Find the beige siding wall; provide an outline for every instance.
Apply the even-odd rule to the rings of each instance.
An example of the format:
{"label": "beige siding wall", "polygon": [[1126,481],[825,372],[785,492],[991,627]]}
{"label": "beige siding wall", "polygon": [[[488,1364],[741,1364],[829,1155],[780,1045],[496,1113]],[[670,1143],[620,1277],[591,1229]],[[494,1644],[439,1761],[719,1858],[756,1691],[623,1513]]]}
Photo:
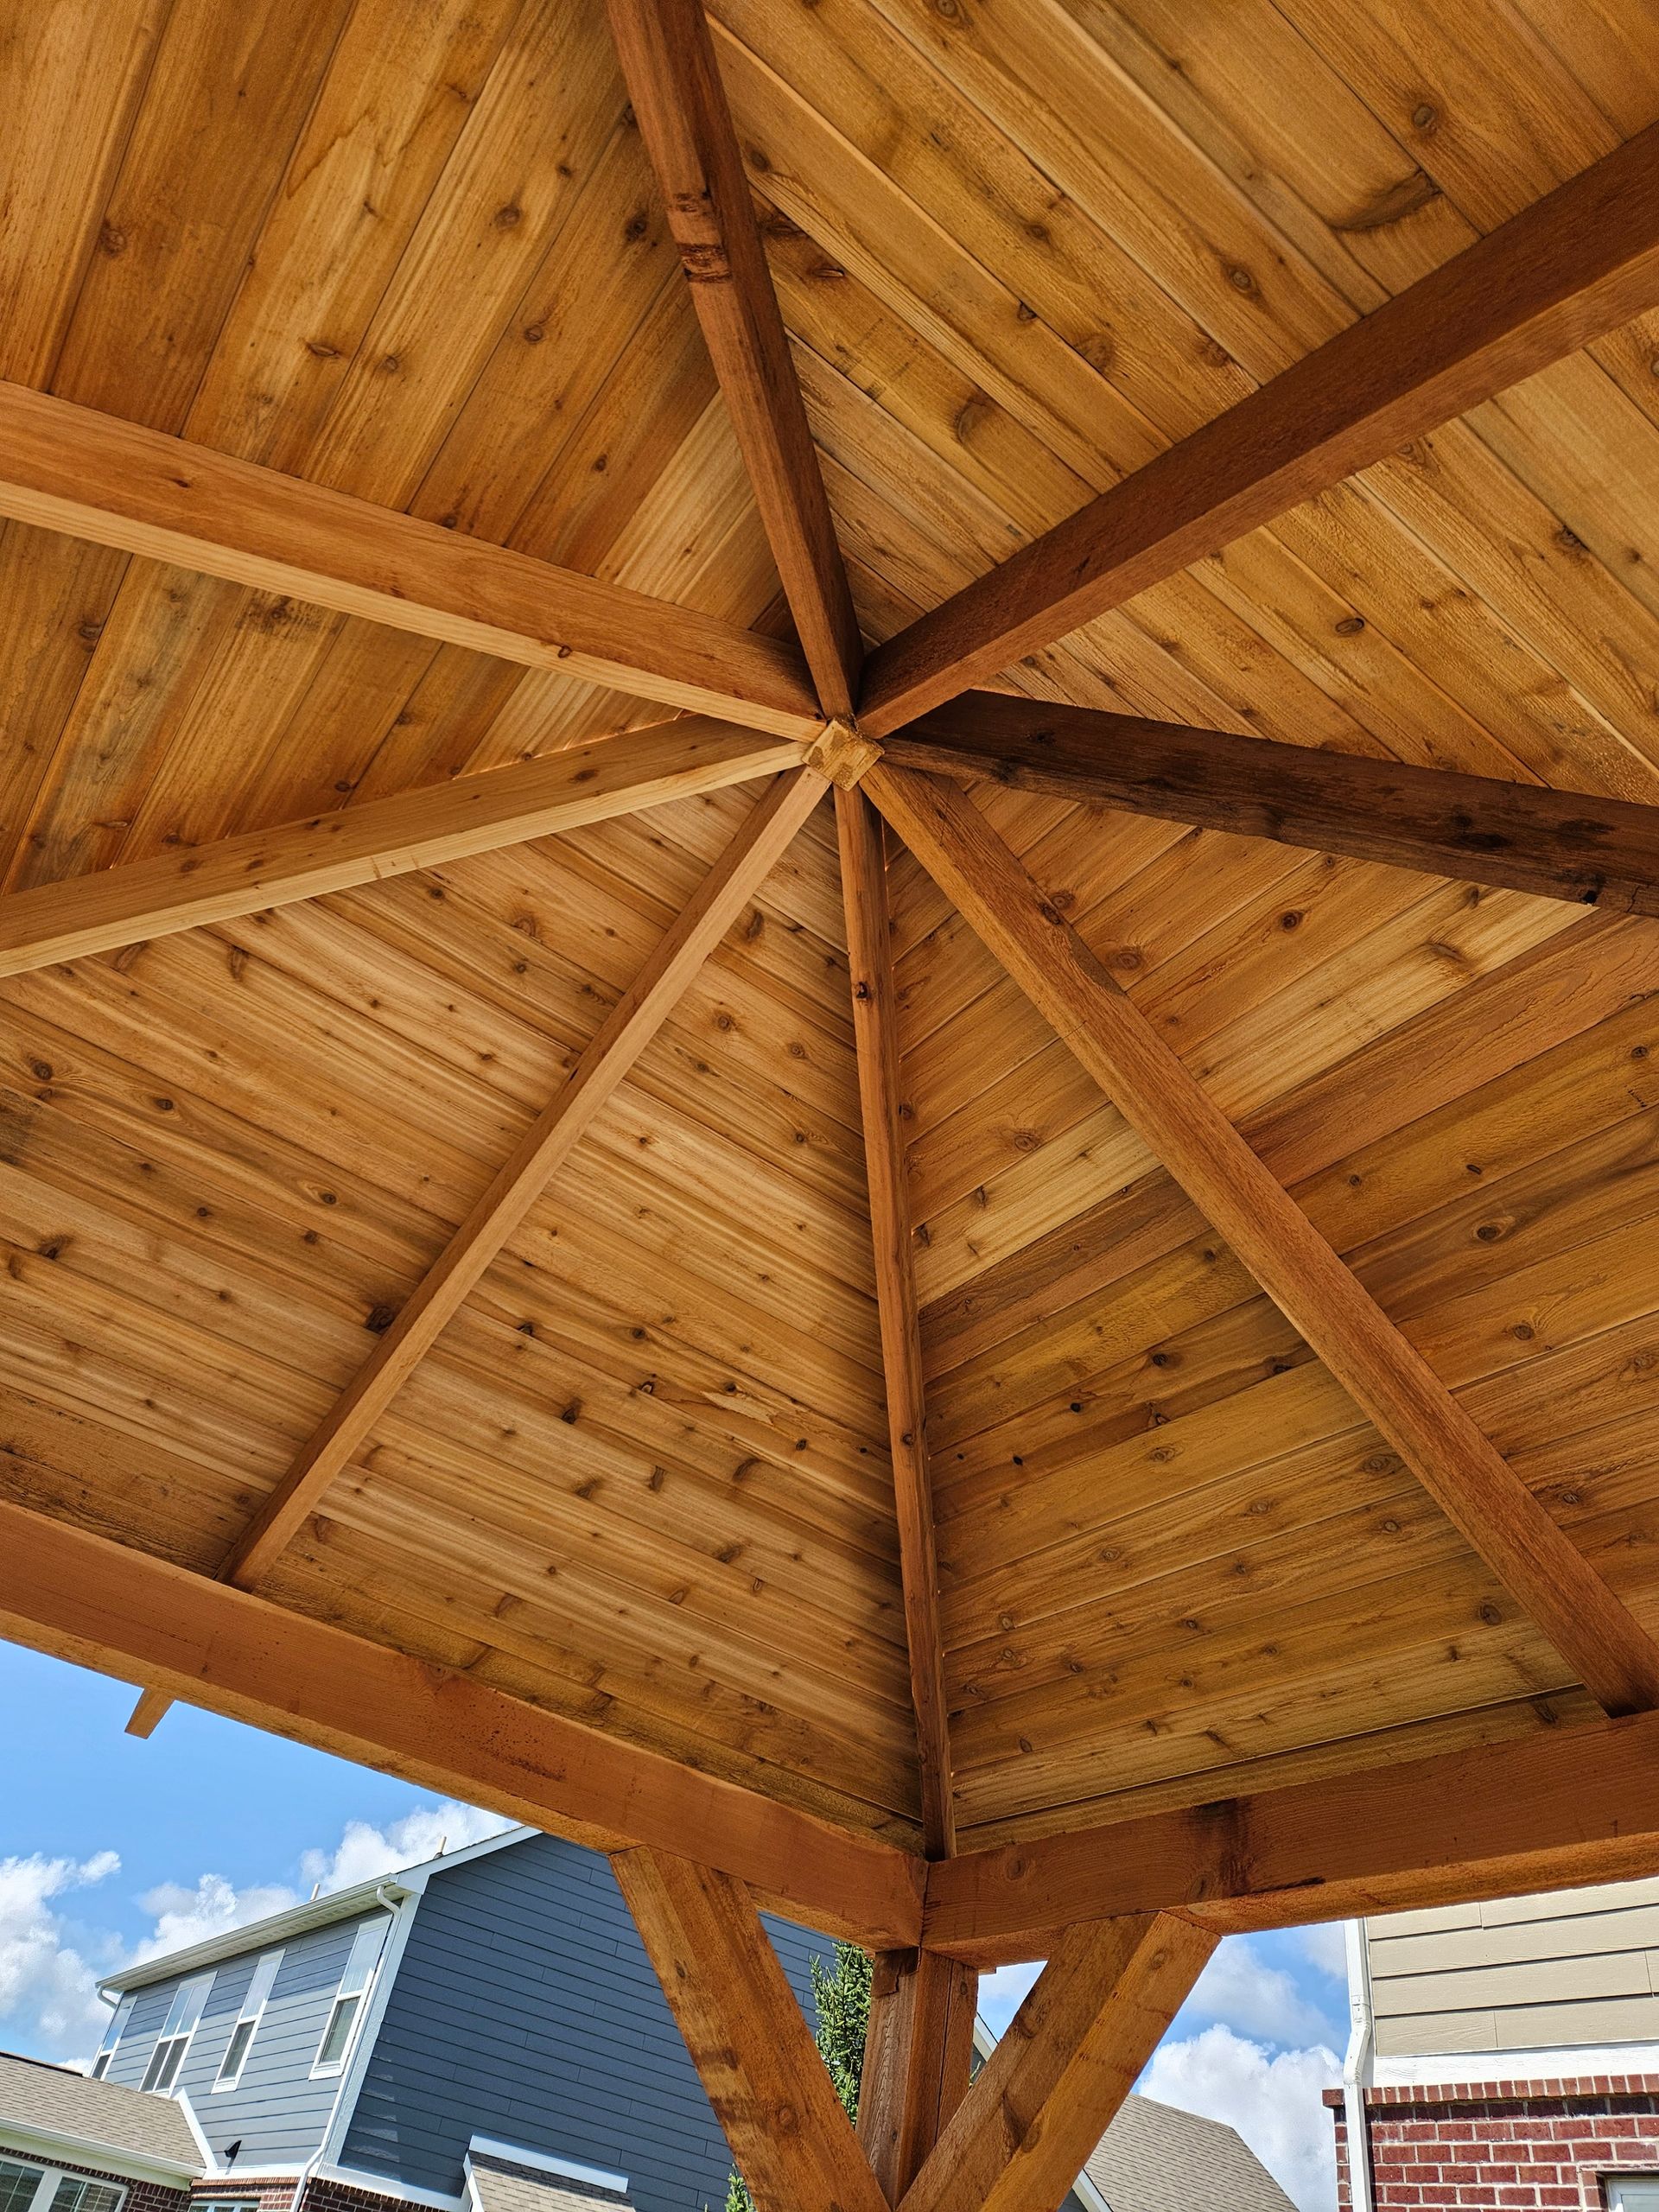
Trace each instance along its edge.
{"label": "beige siding wall", "polygon": [[1367,1923],[1377,2053],[1383,2056],[1440,2052],[1491,2052],[1565,2045],[1659,2040],[1659,1878],[1461,1907],[1393,1915]]}

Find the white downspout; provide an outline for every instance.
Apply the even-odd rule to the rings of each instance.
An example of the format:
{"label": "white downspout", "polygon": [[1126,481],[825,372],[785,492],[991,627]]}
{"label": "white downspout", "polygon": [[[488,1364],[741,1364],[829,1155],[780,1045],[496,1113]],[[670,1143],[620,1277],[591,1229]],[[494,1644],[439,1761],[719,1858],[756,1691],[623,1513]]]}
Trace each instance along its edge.
{"label": "white downspout", "polygon": [[1374,2019],[1365,1920],[1357,1917],[1345,1923],[1346,1958],[1351,2012],[1351,2033],[1344,2061],[1343,2081],[1348,2177],[1352,2212],[1374,2212],[1374,2205],[1364,2093],[1374,2079]]}

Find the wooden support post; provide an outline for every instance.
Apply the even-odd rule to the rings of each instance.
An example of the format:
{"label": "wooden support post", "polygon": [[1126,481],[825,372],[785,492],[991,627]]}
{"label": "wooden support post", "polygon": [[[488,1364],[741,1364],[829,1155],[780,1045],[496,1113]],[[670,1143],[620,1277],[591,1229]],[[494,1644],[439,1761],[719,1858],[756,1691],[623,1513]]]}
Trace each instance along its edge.
{"label": "wooden support post", "polygon": [[836,801],[868,1191],[912,1688],[917,1723],[925,1847],[931,1858],[947,1857],[954,1847],[954,1827],[931,1477],[926,1434],[918,1311],[912,1263],[885,863],[880,819],[856,790],[836,787]]}
{"label": "wooden support post", "polygon": [[890,2203],[899,2203],[967,2093],[970,2079],[978,1974],[971,1967],[935,1953],[908,1951],[878,1954],[874,1959],[869,2018],[860,2093],[857,2134]]}
{"label": "wooden support post", "polygon": [[1217,1937],[1178,1915],[1160,1914],[1075,1927],[1065,1937],[902,2200],[899,2212],[1055,2212],[1208,1960]]}
{"label": "wooden support post", "polygon": [[743,1885],[710,1868],[659,1851],[640,1849],[615,1854],[611,1864],[681,2032],[759,2212],[889,2212],[888,2204],[839,2101],[796,1997]]}
{"label": "wooden support post", "polygon": [[1659,1647],[1552,1517],[1161,1039],[963,791],[944,779],[888,767],[885,761],[868,772],[862,785],[949,897],[1334,1376],[1409,1465],[1437,1503],[1608,1711],[1624,1713],[1659,1706]]}
{"label": "wooden support post", "polygon": [[[814,771],[803,768],[777,780],[745,822],[587,1047],[567,1082],[518,1142],[291,1465],[267,1497],[221,1568],[221,1579],[251,1588],[286,1547],[328,1485],[349,1464],[407,1379],[528,1215],[559,1165],[569,1157],[829,786]],[[146,1692],[127,1723],[128,1733],[149,1735],[166,1710],[168,1700]]]}

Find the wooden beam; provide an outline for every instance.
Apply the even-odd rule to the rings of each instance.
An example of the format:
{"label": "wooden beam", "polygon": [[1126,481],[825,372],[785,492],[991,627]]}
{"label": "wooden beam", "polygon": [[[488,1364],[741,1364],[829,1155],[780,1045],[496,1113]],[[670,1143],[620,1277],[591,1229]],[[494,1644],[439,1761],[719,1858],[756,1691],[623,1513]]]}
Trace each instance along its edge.
{"label": "wooden beam", "polygon": [[931,1473],[926,1435],[921,1348],[906,1183],[903,1109],[882,834],[880,818],[857,790],[836,788],[836,801],[843,904],[847,920],[855,1033],[911,1680],[917,1724],[925,1847],[930,1857],[947,1856],[954,1847],[954,1821]]}
{"label": "wooden beam", "polygon": [[1056,2212],[1212,1952],[1217,1936],[1182,1916],[1164,1913],[1075,1928],[1065,1936],[900,2203],[899,2212]]}
{"label": "wooden beam", "polygon": [[804,664],[793,648],[669,603],[12,383],[0,383],[0,515],[540,669],[565,673],[683,708],[727,715],[779,734],[809,739],[822,721]]}
{"label": "wooden beam", "polygon": [[1522,1738],[1236,1797],[971,1852],[930,1871],[925,1941],[987,1965],[1046,1955],[1062,1929],[1082,1919],[1178,1907],[1217,1932],[1233,1932],[1650,1876],[1659,1872],[1659,1713],[1566,1728],[1544,1726]]}
{"label": "wooden beam", "polygon": [[662,1851],[640,1849],[615,1855],[612,1866],[667,2000],[759,2212],[888,2212],[888,2205],[842,2108],[799,2004],[744,1887],[726,1874]]}
{"label": "wooden beam", "polygon": [[880,1948],[916,1943],[919,1934],[922,1862],[910,1854],[494,1689],[480,1682],[8,1501],[0,1501],[0,1635],[124,1680],[143,1680],[200,1707],[380,1769],[600,1849],[671,1844],[747,1883],[766,1904],[825,1930]]}
{"label": "wooden beam", "polygon": [[859,2097],[857,2134],[889,2202],[898,2204],[968,2091],[971,2073],[978,1976],[970,1966],[931,1951],[880,1953],[873,1962],[871,2001]]}
{"label": "wooden beam", "polygon": [[972,691],[886,740],[883,754],[893,765],[975,778],[1135,813],[1609,909],[1659,917],[1659,807],[988,693]]}
{"label": "wooden beam", "polygon": [[862,661],[861,639],[816,450],[754,213],[750,191],[701,0],[608,0],[610,26],[643,140],[661,187],[697,314],[794,621],[826,715],[850,715]]}
{"label": "wooden beam", "polygon": [[869,658],[859,718],[868,734],[881,736],[1207,556],[1659,302],[1659,125],[1654,125],[1526,209],[1049,531],[887,642]]}
{"label": "wooden beam", "polygon": [[[359,1450],[404,1384],[524,1221],[561,1163],[569,1156],[829,786],[815,772],[803,768],[777,780],[749,816],[588,1046],[564,1085],[530,1127],[377,1342],[372,1353],[262,1505],[220,1568],[220,1578],[250,1589],[267,1573],[327,1490]],[[126,1732],[148,1736],[167,1709],[168,1700],[147,1693],[134,1709]]]}
{"label": "wooden beam", "polygon": [[677,798],[772,774],[799,763],[800,744],[698,716],[598,739],[552,755],[319,816],[0,898],[0,977],[301,901],[565,830]]}
{"label": "wooden beam", "polygon": [[950,782],[880,764],[865,775],[862,787],[1084,1066],[1363,1411],[1400,1452],[1446,1515],[1609,1712],[1642,1711],[1659,1702],[1659,1649],[1374,1300],[960,790]]}

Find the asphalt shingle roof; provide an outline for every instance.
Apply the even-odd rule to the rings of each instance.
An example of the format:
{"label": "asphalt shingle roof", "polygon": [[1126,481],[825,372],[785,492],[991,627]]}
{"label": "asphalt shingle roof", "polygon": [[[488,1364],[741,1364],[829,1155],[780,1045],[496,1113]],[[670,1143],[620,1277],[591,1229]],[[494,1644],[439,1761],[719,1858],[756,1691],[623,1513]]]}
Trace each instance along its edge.
{"label": "asphalt shingle roof", "polygon": [[527,2167],[474,2150],[469,2156],[468,2167],[481,2212],[633,2212],[628,2196],[599,2185]]}
{"label": "asphalt shingle roof", "polygon": [[0,2051],[0,2132],[8,2124],[67,2138],[91,2146],[101,2145],[200,2173],[203,2164],[195,2139],[179,2105],[172,2099],[90,2078],[79,2071]]}
{"label": "asphalt shingle roof", "polygon": [[1084,2169],[1113,2212],[1296,2212],[1293,2202],[1230,2126],[1130,2094]]}

